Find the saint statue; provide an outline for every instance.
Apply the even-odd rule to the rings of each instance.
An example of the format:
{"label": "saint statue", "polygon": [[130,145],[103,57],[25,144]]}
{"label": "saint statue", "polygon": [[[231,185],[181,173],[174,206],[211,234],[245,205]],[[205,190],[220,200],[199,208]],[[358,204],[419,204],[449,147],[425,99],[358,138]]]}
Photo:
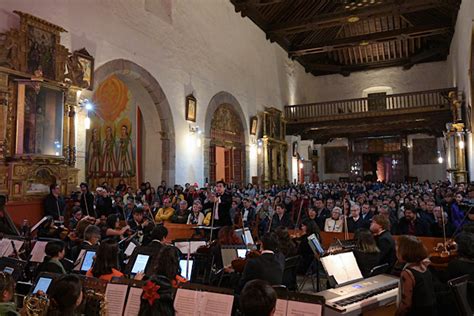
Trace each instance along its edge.
{"label": "saint statue", "polygon": [[92,131],[92,135],[87,149],[88,161],[88,178],[95,178],[99,176],[101,164],[100,161],[100,139],[98,129],[94,128]]}
{"label": "saint statue", "polygon": [[114,174],[117,169],[117,166],[115,158],[115,140],[111,126],[107,126],[105,132],[105,138],[103,142],[102,151],[103,156],[102,157],[103,161],[102,170],[106,178],[112,178]]}
{"label": "saint statue", "polygon": [[134,175],[134,166],[132,158],[132,142],[131,138],[129,134],[128,128],[126,125],[122,125],[121,130],[121,135],[119,140],[118,159],[117,157],[118,166],[118,170],[121,177],[128,177]]}

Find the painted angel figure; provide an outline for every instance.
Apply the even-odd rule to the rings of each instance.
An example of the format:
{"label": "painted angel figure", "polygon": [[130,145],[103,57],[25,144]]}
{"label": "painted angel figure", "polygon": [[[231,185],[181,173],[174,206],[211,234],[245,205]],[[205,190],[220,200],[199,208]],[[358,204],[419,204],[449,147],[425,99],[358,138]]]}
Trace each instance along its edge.
{"label": "painted angel figure", "polygon": [[100,156],[101,158],[101,149],[99,132],[97,128],[93,128],[92,131],[92,135],[87,149],[88,165],[88,174],[90,178],[94,178],[99,176],[101,165]]}
{"label": "painted angel figure", "polygon": [[111,127],[107,125],[105,132],[105,138],[103,142],[102,150],[103,158],[102,170],[105,176],[105,177],[112,178],[117,169],[117,165],[115,157],[115,138]]}

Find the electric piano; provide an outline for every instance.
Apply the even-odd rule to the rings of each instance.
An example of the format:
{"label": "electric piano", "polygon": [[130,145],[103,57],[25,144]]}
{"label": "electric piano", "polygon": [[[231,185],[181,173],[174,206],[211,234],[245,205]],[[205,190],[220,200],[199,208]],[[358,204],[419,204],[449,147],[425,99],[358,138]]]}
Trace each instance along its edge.
{"label": "electric piano", "polygon": [[325,298],[326,302],[324,312],[324,316],[342,315],[346,316],[351,315],[359,315],[365,312],[384,306],[390,305],[395,303],[397,298],[398,292],[399,279],[395,277],[387,275],[379,275],[365,279],[339,287],[330,289],[317,293]]}

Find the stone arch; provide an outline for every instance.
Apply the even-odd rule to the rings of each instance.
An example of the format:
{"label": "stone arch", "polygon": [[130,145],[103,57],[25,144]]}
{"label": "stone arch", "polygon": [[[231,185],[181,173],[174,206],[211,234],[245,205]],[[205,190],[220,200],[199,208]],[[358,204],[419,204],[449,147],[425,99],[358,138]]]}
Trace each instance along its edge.
{"label": "stone arch", "polygon": [[117,74],[135,81],[139,84],[146,90],[153,101],[161,123],[162,159],[162,174],[161,179],[167,182],[168,185],[175,183],[175,129],[170,105],[163,90],[157,80],[145,69],[139,65],[131,61],[123,59],[116,59],[107,62],[96,69],[94,73],[94,86],[96,87],[104,80],[112,74]]}
{"label": "stone arch", "polygon": [[214,114],[219,107],[224,104],[230,105],[235,113],[240,118],[242,125],[244,137],[243,137],[245,144],[245,161],[244,176],[243,182],[249,182],[249,126],[246,117],[240,104],[236,98],[230,93],[225,91],[221,91],[214,95],[211,99],[207,108],[204,125],[204,132],[205,140],[203,148],[204,152],[204,179],[209,179],[210,175],[209,163],[210,161],[209,152],[211,137],[211,124]]}

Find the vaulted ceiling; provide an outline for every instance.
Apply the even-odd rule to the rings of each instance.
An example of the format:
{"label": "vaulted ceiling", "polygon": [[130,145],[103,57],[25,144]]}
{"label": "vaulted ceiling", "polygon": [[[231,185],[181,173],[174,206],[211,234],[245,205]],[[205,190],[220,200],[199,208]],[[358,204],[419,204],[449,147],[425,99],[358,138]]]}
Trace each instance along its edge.
{"label": "vaulted ceiling", "polygon": [[409,68],[418,63],[445,60],[449,53],[449,49],[461,0],[230,0],[242,17],[248,17],[266,33],[267,39],[277,43],[287,51],[290,58],[298,60],[306,70],[316,76],[339,73],[347,76],[352,72],[384,67],[401,66]]}

